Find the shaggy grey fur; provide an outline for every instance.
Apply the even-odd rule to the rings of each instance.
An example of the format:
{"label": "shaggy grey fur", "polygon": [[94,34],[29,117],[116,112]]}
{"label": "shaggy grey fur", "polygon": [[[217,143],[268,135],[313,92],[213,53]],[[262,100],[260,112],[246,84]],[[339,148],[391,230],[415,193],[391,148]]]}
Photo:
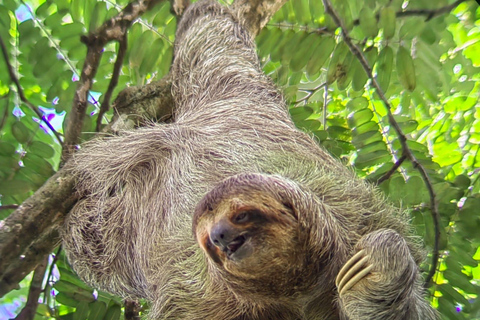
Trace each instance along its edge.
{"label": "shaggy grey fur", "polygon": [[[384,201],[376,189],[361,180],[316,144],[312,138],[296,129],[289,115],[282,96],[260,68],[253,41],[229,9],[208,1],[201,1],[188,8],[178,26],[173,68],[173,90],[176,106],[175,122],[126,132],[117,137],[93,141],[83,146],[70,168],[77,178],[76,189],[81,198],[67,218],[63,234],[63,243],[72,267],[90,285],[127,298],[145,298],[153,303],[149,316],[154,319],[217,319],[221,320],[288,319],[435,319],[435,314],[422,296],[421,281],[417,265],[423,258],[416,238],[411,237],[407,216]],[[232,276],[210,261],[198,244],[192,231],[195,208],[200,212],[218,200],[236,192],[262,193],[273,199],[289,202],[295,212],[298,225],[297,247],[292,253],[302,261],[274,261],[265,263],[265,271],[272,267],[270,275],[255,282]],[[335,278],[343,264],[362,247],[375,267],[371,273],[339,298],[334,284]]]}

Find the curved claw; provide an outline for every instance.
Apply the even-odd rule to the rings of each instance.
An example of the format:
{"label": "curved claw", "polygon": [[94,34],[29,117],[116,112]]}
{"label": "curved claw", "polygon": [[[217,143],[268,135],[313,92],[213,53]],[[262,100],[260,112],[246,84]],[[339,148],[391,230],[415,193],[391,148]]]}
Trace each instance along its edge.
{"label": "curved claw", "polygon": [[356,284],[359,281],[367,275],[373,269],[373,265],[366,265],[368,258],[365,254],[365,250],[361,250],[352,257],[346,263],[342,268],[338,274],[336,280],[336,284],[339,294],[341,295]]}

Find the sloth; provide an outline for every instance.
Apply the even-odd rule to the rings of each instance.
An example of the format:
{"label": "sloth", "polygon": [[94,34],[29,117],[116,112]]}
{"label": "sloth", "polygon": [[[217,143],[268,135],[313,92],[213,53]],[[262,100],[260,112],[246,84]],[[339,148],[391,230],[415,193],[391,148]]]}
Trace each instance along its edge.
{"label": "sloth", "polygon": [[72,267],[85,282],[95,287],[129,299],[146,299],[150,304],[149,319],[282,320],[365,319],[436,319],[436,314],[424,297],[419,263],[425,258],[418,238],[412,234],[407,214],[389,204],[375,187],[356,177],[353,172],[319,146],[311,136],[296,129],[280,92],[262,71],[253,40],[245,28],[239,14],[212,1],[203,0],[189,6],[178,24],[172,70],[172,92],[175,102],[174,121],[123,132],[114,137],[99,139],[86,143],[67,166],[76,179],[76,190],[79,200],[67,217],[62,234],[65,251]]}

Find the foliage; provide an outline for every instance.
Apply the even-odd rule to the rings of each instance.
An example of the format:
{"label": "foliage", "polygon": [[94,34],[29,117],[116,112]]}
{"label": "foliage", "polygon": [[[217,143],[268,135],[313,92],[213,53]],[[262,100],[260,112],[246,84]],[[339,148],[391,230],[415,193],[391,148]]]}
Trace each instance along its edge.
{"label": "foliage", "polygon": [[[480,183],[479,179],[480,149],[480,10],[475,2],[467,1],[433,16],[433,10],[448,6],[452,1],[354,0],[337,0],[332,2],[354,43],[361,49],[391,105],[394,118],[408,138],[407,144],[418,161],[426,170],[432,182],[438,205],[440,228],[436,231],[433,223],[428,190],[417,169],[408,161],[403,161],[397,171],[389,171],[403,155],[399,138],[388,118],[387,111],[356,56],[352,54],[331,17],[326,15],[321,0],[291,0],[284,5],[257,38],[258,50],[264,69],[284,91],[297,127],[309,132],[329,151],[357,171],[359,175],[375,183],[388,172],[379,186],[397,205],[409,208],[417,231],[424,239],[428,252],[433,251],[435,234],[439,233],[440,262],[429,290],[431,302],[441,312],[443,319],[480,319],[480,248]],[[48,120],[58,132],[63,133],[64,118],[70,113],[76,84],[86,53],[86,46],[80,42],[80,36],[94,30],[126,5],[127,0],[34,0],[26,2],[4,0],[0,6],[0,35],[6,44],[11,64],[16,71],[27,99],[42,111],[42,119],[23,102],[8,74],[3,56],[0,60],[0,184],[1,203],[0,218],[4,218],[12,212],[9,206],[21,203],[45,182],[59,166],[61,147],[45,124]],[[169,2],[160,2],[133,24],[128,33],[128,45],[114,97],[125,87],[145,84],[168,73],[171,62],[176,19],[171,13]],[[83,284],[72,272],[60,253],[49,270],[45,294],[37,310],[37,318],[84,319],[119,319],[121,301],[104,293],[97,293]],[[90,139],[94,133],[100,104],[108,88],[119,44],[109,44],[105,48],[91,92],[82,139]],[[29,282],[25,279],[20,290],[15,290],[0,300],[6,306],[0,312],[17,312],[25,299]],[[109,110],[102,122],[107,123],[114,113]],[[423,268],[427,273],[431,262],[430,256]]]}

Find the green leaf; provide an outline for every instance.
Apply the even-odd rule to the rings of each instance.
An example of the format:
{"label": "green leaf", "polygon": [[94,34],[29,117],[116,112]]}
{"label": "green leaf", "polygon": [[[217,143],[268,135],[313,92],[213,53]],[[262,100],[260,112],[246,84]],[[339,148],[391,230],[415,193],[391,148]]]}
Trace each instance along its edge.
{"label": "green leaf", "polygon": [[121,308],[119,305],[115,304],[108,308],[106,315],[105,314],[104,320],[118,320],[120,317],[121,312]]}
{"label": "green leaf", "polygon": [[64,280],[61,280],[56,282],[53,286],[53,288],[65,294],[71,298],[78,301],[91,302],[95,301],[93,294],[93,289],[86,289]]}
{"label": "green leaf", "polygon": [[260,38],[263,41],[259,43],[259,54],[262,56],[266,56],[272,51],[274,46],[278,45],[278,40],[282,35],[282,30],[278,28],[273,28],[271,29],[265,28],[265,36]]}
{"label": "green leaf", "polygon": [[148,51],[144,58],[142,59],[141,64],[139,70],[141,74],[145,74],[153,72],[156,68],[157,64],[162,56],[160,53],[163,52],[166,45],[164,40],[159,38],[152,43],[147,50]]}
{"label": "green leaf", "polygon": [[15,138],[20,143],[26,143],[33,137],[34,133],[24,125],[21,121],[16,121],[18,122],[13,123],[11,129],[12,129],[12,133]]}
{"label": "green leaf", "polygon": [[10,156],[14,154],[15,154],[16,148],[14,145],[8,142],[2,141],[0,141],[0,156]]}
{"label": "green leaf", "polygon": [[34,141],[27,147],[27,151],[29,151],[36,155],[41,157],[44,158],[52,158],[55,154],[55,153],[54,149],[50,146],[40,141]]}
{"label": "green leaf", "polygon": [[298,31],[300,32],[295,33],[293,37],[287,45],[282,48],[282,61],[285,63],[290,61],[295,53],[299,51],[298,50],[302,42],[307,38],[308,35],[309,34],[303,31]]}
{"label": "green leaf", "polygon": [[76,308],[75,314],[73,316],[73,320],[86,320],[88,316],[89,312],[89,306],[88,302],[84,301],[80,301],[82,302],[79,302]]}
{"label": "green leaf", "polygon": [[352,111],[367,108],[369,104],[368,100],[364,97],[358,97],[349,101],[346,106],[349,111]]}
{"label": "green leaf", "polygon": [[107,13],[107,7],[106,3],[102,1],[98,1],[97,3],[96,1],[94,8],[92,12],[90,21],[89,26],[89,31],[91,32],[95,31],[98,27],[100,27],[105,20]]}
{"label": "green leaf", "polygon": [[380,51],[376,65],[376,77],[381,89],[385,92],[387,92],[390,83],[390,79],[392,71],[394,54],[392,48],[387,46]]}
{"label": "green leaf", "polygon": [[360,169],[362,169],[369,166],[376,165],[386,162],[390,161],[391,160],[391,156],[387,151],[383,150],[380,149],[382,147],[376,147],[380,150],[377,150],[373,152],[368,152],[360,150],[358,154],[357,158],[355,161],[355,166]]}
{"label": "green leaf", "polygon": [[62,292],[59,292],[55,297],[56,302],[61,304],[73,307],[77,307],[79,303],[77,300]]}
{"label": "green leaf", "polygon": [[23,162],[26,167],[33,170],[42,176],[47,177],[52,176],[55,172],[55,171],[50,163],[42,158],[32,153],[27,153],[25,157],[23,158]]}
{"label": "green leaf", "polygon": [[327,83],[330,84],[334,83],[340,76],[346,72],[344,64],[344,60],[348,52],[350,52],[348,46],[343,42],[338,43],[333,53],[328,66],[327,75]]}
{"label": "green leaf", "polygon": [[352,140],[352,143],[358,150],[366,145],[375,142],[384,140],[383,139],[383,137],[379,131],[370,131],[357,135],[355,135]]}
{"label": "green leaf", "polygon": [[295,16],[300,23],[305,25],[311,22],[311,19],[309,7],[309,0],[295,0],[297,1],[292,1],[293,10],[295,14]]}
{"label": "green leaf", "polygon": [[458,273],[454,272],[449,269],[448,269],[444,271],[444,276],[449,282],[452,286],[460,288],[465,291],[471,293],[476,292],[476,288],[470,281],[466,275],[462,273]]}
{"label": "green leaf", "polygon": [[375,37],[378,33],[377,20],[375,16],[374,11],[369,8],[365,7],[360,11],[359,16],[359,21],[360,27],[365,35],[365,36],[370,37]]}
{"label": "green leaf", "polygon": [[32,190],[32,185],[28,181],[22,180],[10,180],[8,181],[1,181],[0,186],[0,194],[3,196],[12,196],[26,193]]}
{"label": "green leaf", "polygon": [[144,57],[149,48],[157,36],[155,33],[150,30],[145,30],[142,34],[139,39],[132,44],[132,49],[129,57],[130,65],[134,68],[138,68],[141,64]]}
{"label": "green leaf", "polygon": [[152,24],[155,26],[161,26],[166,25],[168,21],[172,18],[172,16],[170,12],[170,3],[168,2],[164,2],[161,6],[154,18]]}
{"label": "green leaf", "polygon": [[294,121],[295,122],[302,120],[304,120],[311,116],[313,113],[314,112],[312,108],[308,106],[297,106],[299,107],[294,107],[289,109],[290,114],[292,118]]}
{"label": "green leaf", "polygon": [[321,43],[318,45],[311,58],[308,62],[306,66],[306,71],[309,76],[313,76],[318,73],[332,53],[334,49],[335,45],[335,40],[331,37],[323,37]]}
{"label": "green leaf", "polygon": [[348,123],[351,128],[358,126],[370,121],[373,117],[373,113],[369,108],[365,108],[351,113],[348,117]]}
{"label": "green leaf", "polygon": [[314,53],[320,45],[323,39],[319,35],[315,33],[311,33],[305,38],[302,41],[299,45],[300,47],[294,54],[290,63],[290,68],[295,72],[300,70],[305,67],[311,58]]}
{"label": "green leaf", "polygon": [[364,133],[372,131],[379,131],[378,123],[371,121],[368,122],[363,124],[359,126],[354,128],[352,132],[354,137]]}
{"label": "green leaf", "polygon": [[89,320],[100,320],[104,319],[104,317],[107,311],[107,306],[104,302],[100,301],[96,301],[94,302],[89,304],[89,310],[90,308],[89,316]]}

